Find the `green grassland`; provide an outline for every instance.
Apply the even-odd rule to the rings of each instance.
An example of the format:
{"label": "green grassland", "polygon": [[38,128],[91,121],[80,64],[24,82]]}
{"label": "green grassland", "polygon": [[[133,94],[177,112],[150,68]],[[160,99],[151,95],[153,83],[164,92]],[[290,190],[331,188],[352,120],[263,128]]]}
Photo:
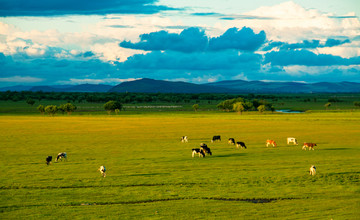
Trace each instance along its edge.
{"label": "green grassland", "polygon": [[[39,114],[21,115],[0,115],[0,162],[2,170],[0,177],[0,219],[212,219],[360,219],[360,111],[326,111],[295,114],[248,113],[241,115],[231,112],[201,111],[196,113],[192,111],[182,112],[177,111],[137,113],[126,111],[116,115],[96,115],[78,114],[51,117]],[[202,142],[208,144],[214,155],[203,158],[191,158],[191,149],[199,146]],[[46,165],[45,158],[49,155],[55,156],[64,150],[68,155],[68,160]],[[249,149],[237,149],[227,143],[228,137],[245,142]],[[304,142],[314,142],[318,145],[314,151],[303,151],[300,145]],[[286,137],[296,137],[300,144],[295,146],[287,146]],[[279,144],[277,148],[264,146],[266,139],[274,139]],[[107,166],[107,175],[104,179],[97,170],[101,164]],[[317,176],[309,176],[309,168],[313,163],[317,168]],[[210,142],[212,135],[221,135],[223,141],[215,143]],[[189,136],[189,143],[181,143],[179,138],[184,135]]]}

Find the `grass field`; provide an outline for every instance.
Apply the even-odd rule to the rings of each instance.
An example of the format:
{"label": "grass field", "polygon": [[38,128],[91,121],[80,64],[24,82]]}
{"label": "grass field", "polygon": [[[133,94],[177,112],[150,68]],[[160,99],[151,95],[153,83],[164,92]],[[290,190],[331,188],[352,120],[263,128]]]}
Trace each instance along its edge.
{"label": "grass field", "polygon": [[[258,114],[214,113],[210,112],[188,113],[174,112],[133,114],[106,116],[57,116],[53,117],[36,115],[22,116],[0,116],[0,162],[2,170],[0,177],[0,219],[205,219],[360,219],[360,111],[291,114]],[[191,149],[199,146],[201,142],[207,143],[214,155],[203,158],[191,158]],[[47,166],[44,159],[49,155],[55,156],[62,151],[68,152],[68,160]],[[246,142],[248,149],[239,149],[226,143],[228,138]],[[314,151],[302,151],[300,145],[304,142],[314,142],[318,145]],[[286,138],[290,136],[296,137],[300,143],[298,146],[286,146]],[[278,142],[278,148],[265,148],[265,141],[270,138]],[[97,170],[101,164],[107,166],[107,177],[103,178]],[[309,168],[313,163],[317,168],[317,176],[309,176]],[[221,135],[222,142],[210,143],[212,135]],[[184,135],[189,136],[189,143],[181,143],[179,138]]]}

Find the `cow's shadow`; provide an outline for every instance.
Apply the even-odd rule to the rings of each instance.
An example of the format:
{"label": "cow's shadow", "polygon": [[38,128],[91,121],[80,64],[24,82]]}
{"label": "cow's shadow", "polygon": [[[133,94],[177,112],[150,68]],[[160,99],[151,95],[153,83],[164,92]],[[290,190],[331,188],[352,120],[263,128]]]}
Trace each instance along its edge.
{"label": "cow's shadow", "polygon": [[325,149],[321,149],[324,150],[348,150],[352,148],[323,148]]}
{"label": "cow's shadow", "polygon": [[227,154],[213,155],[210,157],[218,157],[222,158],[229,157],[238,157],[245,156],[248,154],[246,153],[230,153],[232,154]]}

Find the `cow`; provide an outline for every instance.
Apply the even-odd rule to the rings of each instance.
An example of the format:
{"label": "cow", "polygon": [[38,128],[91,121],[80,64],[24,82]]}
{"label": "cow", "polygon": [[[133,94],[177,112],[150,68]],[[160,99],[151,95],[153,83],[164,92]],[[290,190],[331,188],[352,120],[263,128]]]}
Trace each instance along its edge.
{"label": "cow", "polygon": [[239,148],[241,147],[242,148],[248,149],[247,148],[244,142],[236,142],[236,147]]}
{"label": "cow", "polygon": [[106,175],[106,170],[105,166],[99,166],[101,167],[97,170],[99,171],[100,171],[100,172],[105,179]]}
{"label": "cow", "polygon": [[186,136],[182,136],[181,141],[183,143],[187,143],[188,141],[188,137]]}
{"label": "cow", "polygon": [[297,139],[292,137],[288,137],[287,140],[287,144],[290,145],[288,144],[293,143],[293,145],[298,145]]}
{"label": "cow", "polygon": [[198,153],[199,157],[205,157],[205,154],[203,149],[201,148],[195,148],[193,149],[192,150],[192,157],[194,157],[196,153],[197,155]]}
{"label": "cow", "polygon": [[221,136],[219,135],[217,136],[213,136],[212,140],[210,141],[212,142],[217,141],[221,141]]}
{"label": "cow", "polygon": [[301,148],[304,150],[306,150],[308,147],[310,151],[311,149],[314,150],[314,146],[318,146],[317,145],[316,143],[304,143],[303,147]]}
{"label": "cow", "polygon": [[212,153],[210,149],[206,144],[202,143],[200,145],[200,149],[202,149],[204,153],[205,152],[207,154],[212,155]]}
{"label": "cow", "polygon": [[309,173],[311,173],[309,174],[313,176],[316,175],[316,167],[313,165],[311,165]]}
{"label": "cow", "polygon": [[228,143],[228,144],[235,145],[235,141],[234,138],[229,138]]}
{"label": "cow", "polygon": [[269,147],[267,146],[272,145],[274,147],[278,146],[277,145],[275,141],[273,140],[267,140],[266,143],[266,147]]}
{"label": "cow", "polygon": [[59,152],[55,161],[56,162],[58,162],[58,160],[62,160],[63,159],[67,160],[67,153],[65,152],[61,152],[60,154]]}
{"label": "cow", "polygon": [[52,160],[52,156],[48,156],[46,159],[46,164],[49,165],[50,165]]}

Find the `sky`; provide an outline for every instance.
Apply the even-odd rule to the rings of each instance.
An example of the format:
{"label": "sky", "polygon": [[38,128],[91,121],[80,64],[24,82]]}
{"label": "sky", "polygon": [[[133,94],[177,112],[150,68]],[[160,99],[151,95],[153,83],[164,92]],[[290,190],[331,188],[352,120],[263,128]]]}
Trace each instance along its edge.
{"label": "sky", "polygon": [[122,82],[145,78],[174,81],[182,81],[201,84],[226,80],[248,80],[306,82],[339,82],[343,81],[360,82],[360,3],[356,0],[295,0],[291,1],[277,0],[115,0],[100,1],[96,0],[0,0],[0,87],[19,85],[107,84],[116,85]]}

